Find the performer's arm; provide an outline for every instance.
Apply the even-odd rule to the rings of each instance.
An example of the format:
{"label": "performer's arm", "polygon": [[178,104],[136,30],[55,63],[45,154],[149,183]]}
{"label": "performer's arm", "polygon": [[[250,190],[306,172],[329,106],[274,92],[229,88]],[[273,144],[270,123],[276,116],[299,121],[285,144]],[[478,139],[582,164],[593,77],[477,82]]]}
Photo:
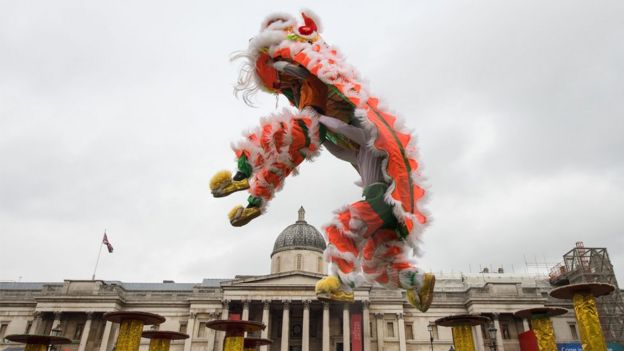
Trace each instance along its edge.
{"label": "performer's arm", "polygon": [[367,140],[365,133],[363,129],[345,123],[335,118],[330,117],[322,115],[320,115],[320,122],[331,131],[336,133],[341,134],[350,139],[361,146],[365,146]]}
{"label": "performer's arm", "polygon": [[357,156],[356,151],[343,148],[338,146],[331,142],[327,141],[323,144],[329,152],[341,160],[349,162],[353,164],[357,163]]}
{"label": "performer's arm", "polygon": [[304,68],[294,64],[283,61],[278,61],[273,64],[274,68],[278,71],[300,79],[304,80],[308,77],[310,73]]}

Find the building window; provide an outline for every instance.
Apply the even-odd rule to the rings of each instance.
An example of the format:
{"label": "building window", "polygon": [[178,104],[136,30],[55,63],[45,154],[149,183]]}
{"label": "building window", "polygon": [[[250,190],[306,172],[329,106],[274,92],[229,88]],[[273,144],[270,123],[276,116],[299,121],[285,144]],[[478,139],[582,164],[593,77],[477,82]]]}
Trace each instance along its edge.
{"label": "building window", "polygon": [[302,328],[300,324],[294,324],[292,328],[291,335],[293,337],[301,337],[302,333]]}
{"label": "building window", "polygon": [[182,333],[186,334],[187,332],[187,322],[180,322],[179,331],[181,333]]}
{"label": "building window", "polygon": [[75,340],[80,340],[81,338],[84,327],[84,323],[80,323],[82,324],[77,324],[76,327],[73,338]]}
{"label": "building window", "polygon": [[386,323],[386,338],[395,338],[394,327],[394,323],[390,321],[389,321],[387,322]]}
{"label": "building window", "polygon": [[405,327],[406,337],[407,340],[412,340],[414,339],[413,332],[413,328],[412,323],[405,323]]}
{"label": "building window", "polygon": [[578,335],[576,327],[576,323],[568,323],[572,339],[574,340],[578,340]]}
{"label": "building window", "polygon": [[207,327],[206,326],[206,322],[201,322],[200,321],[199,326],[197,333],[197,337],[200,338],[206,337],[206,331]]}
{"label": "building window", "polygon": [[317,269],[318,273],[323,273],[323,262],[322,258],[318,257],[320,258],[317,258]]}
{"label": "building window", "polygon": [[509,329],[509,324],[507,323],[500,323],[501,329],[502,338],[507,340],[510,339],[511,339]]}
{"label": "building window", "polygon": [[5,337],[8,326],[8,322],[2,322],[0,325],[0,339],[4,338]]}
{"label": "building window", "polygon": [[296,270],[301,270],[302,268],[302,256],[301,254],[297,254],[296,259]]}
{"label": "building window", "polygon": [[30,332],[32,328],[33,321],[28,321],[26,326],[25,331],[24,333],[26,334],[30,334]]}

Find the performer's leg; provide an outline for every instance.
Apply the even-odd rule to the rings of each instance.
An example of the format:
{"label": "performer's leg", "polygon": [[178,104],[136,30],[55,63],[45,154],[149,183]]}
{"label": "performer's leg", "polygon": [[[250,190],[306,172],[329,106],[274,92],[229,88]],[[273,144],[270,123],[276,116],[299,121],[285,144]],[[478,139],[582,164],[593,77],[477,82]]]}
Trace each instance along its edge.
{"label": "performer's leg", "polygon": [[317,154],[320,146],[321,138],[318,122],[304,114],[293,117],[287,121],[281,121],[268,127],[263,128],[263,135],[257,144],[263,151],[263,153],[257,152],[256,155],[250,153],[248,159],[255,160],[252,169],[252,174],[249,180],[249,191],[250,195],[247,207],[237,206],[229,214],[231,225],[240,226],[244,225],[264,212],[268,203],[283,186],[285,179],[292,173],[296,171],[296,167],[306,159],[311,158]]}
{"label": "performer's leg", "polygon": [[364,244],[363,255],[363,270],[365,278],[371,282],[375,282],[387,288],[399,288],[406,289],[408,302],[423,312],[427,311],[432,302],[435,283],[435,276],[418,269],[410,258],[412,249],[396,229],[380,229]]}
{"label": "performer's leg", "polygon": [[324,298],[338,300],[352,300],[352,289],[360,285],[363,281],[360,271],[361,261],[361,249],[364,241],[386,223],[386,219],[392,219],[391,211],[379,206],[378,201],[383,202],[383,195],[387,186],[382,183],[377,183],[367,187],[364,191],[365,200],[357,202],[338,212],[332,224],[324,228],[329,244],[325,252],[326,259],[331,265],[330,275],[317,283],[316,292],[320,299]]}

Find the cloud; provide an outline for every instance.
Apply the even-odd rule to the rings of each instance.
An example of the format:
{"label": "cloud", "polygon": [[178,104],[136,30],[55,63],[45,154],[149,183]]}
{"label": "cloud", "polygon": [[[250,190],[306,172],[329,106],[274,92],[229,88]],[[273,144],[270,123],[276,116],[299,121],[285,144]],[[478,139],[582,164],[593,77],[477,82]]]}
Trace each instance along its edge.
{"label": "cloud", "polygon": [[[306,207],[308,222],[319,228],[331,219],[333,210],[361,198],[353,168],[327,155],[301,167],[301,175],[288,180],[265,215],[240,230],[230,227],[225,217],[230,207],[245,202],[245,195],[213,200],[207,189],[208,178],[219,169],[234,167],[229,144],[277,107],[274,96],[258,96],[258,109],[249,108],[231,96],[238,66],[227,61],[231,52],[244,48],[269,8],[296,13],[298,4],[228,2],[217,8],[206,3],[109,2],[97,4],[14,2],[0,3],[0,53],[0,135],[0,157],[4,165],[0,178],[0,224],[4,239],[0,249],[1,279],[52,280],[90,277],[103,230],[107,229],[116,253],[103,254],[97,276],[124,281],[198,281],[206,277],[230,277],[236,274],[267,274],[273,242],[281,230],[296,220],[298,206]],[[515,1],[502,3],[457,1],[436,4],[394,3],[371,7],[358,3],[320,4],[314,9],[323,19],[326,39],[342,48],[348,60],[369,80],[371,88],[415,130],[432,195],[429,207],[435,220],[424,236],[425,254],[420,261],[428,270],[476,270],[479,265],[502,265],[522,271],[526,258],[554,263],[580,239],[588,246],[608,247],[619,278],[624,264],[621,220],[623,184],[621,98],[624,93],[624,46],[618,36],[622,31],[622,2],[607,1],[592,5],[578,1]],[[35,259],[22,260],[25,250]]]}

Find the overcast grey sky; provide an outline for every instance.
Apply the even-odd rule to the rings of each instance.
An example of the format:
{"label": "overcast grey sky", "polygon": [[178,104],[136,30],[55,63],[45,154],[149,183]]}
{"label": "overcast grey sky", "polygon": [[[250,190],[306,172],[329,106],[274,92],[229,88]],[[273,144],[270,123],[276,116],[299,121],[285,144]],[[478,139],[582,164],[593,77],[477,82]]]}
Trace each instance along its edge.
{"label": "overcast grey sky", "polygon": [[624,1],[407,1],[364,4],[360,1],[163,2],[159,1],[42,1],[10,0],[0,4],[0,280],[47,281],[90,278],[105,228],[116,252],[102,254],[97,278],[116,280],[196,282],[204,278],[227,278],[237,274],[268,274],[273,241],[283,228],[295,221],[299,205],[306,208],[308,222],[319,228],[330,219],[332,210],[360,199],[354,169],[324,153],[316,162],[302,165],[299,176],[289,179],[264,216],[239,229],[230,227],[226,217],[228,210],[246,199],[243,193],[224,199],[212,199],[207,184],[213,172],[234,166],[229,144],[276,107],[274,96],[258,97],[258,108],[250,108],[232,95],[239,65],[227,61],[233,51],[244,49],[268,12],[282,11],[294,14],[302,7],[312,8],[323,20],[325,40],[337,46],[368,81],[373,92],[402,117],[418,136],[422,161],[432,194],[429,207],[435,221],[425,233],[421,264],[426,270],[476,272],[480,266],[504,267],[507,271],[525,272],[525,260],[554,263],[580,239],[588,246],[607,247],[621,282],[624,276],[624,119]]}

